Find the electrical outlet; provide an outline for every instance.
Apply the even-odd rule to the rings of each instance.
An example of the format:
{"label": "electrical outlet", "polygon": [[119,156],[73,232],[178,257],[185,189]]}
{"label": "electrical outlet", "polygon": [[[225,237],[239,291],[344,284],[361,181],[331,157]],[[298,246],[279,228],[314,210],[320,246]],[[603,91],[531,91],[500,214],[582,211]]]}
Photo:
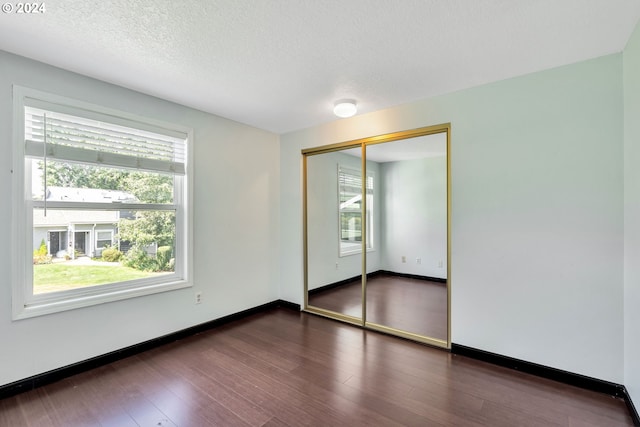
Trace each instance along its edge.
{"label": "electrical outlet", "polygon": [[195,304],[200,304],[202,301],[202,293],[200,292],[196,292],[195,295]]}
{"label": "electrical outlet", "polygon": [[443,261],[441,260],[439,260],[438,264],[438,268],[443,268]]}
{"label": "electrical outlet", "polygon": [[416,261],[417,264],[421,264],[421,258],[417,258]]}
{"label": "electrical outlet", "polygon": [[401,257],[402,263],[406,263],[406,256],[403,256]]}
{"label": "electrical outlet", "polygon": [[339,268],[339,264],[337,261],[335,264],[335,269],[338,270]]}

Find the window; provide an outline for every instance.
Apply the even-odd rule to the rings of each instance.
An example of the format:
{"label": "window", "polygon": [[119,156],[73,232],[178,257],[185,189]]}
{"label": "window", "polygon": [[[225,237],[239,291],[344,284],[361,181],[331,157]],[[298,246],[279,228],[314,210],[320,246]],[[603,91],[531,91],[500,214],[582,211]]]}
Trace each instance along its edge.
{"label": "window", "polygon": [[13,299],[14,319],[28,317],[189,286],[189,197],[188,150],[191,133],[189,129],[141,118],[30,89],[14,87],[14,103],[15,131],[14,186],[17,199],[14,205],[14,252]]}
{"label": "window", "polygon": [[[360,171],[339,166],[338,168],[339,200],[339,224],[340,256],[360,253],[362,249],[362,175]],[[373,249],[373,214],[373,190],[374,180],[372,172],[368,172],[366,189],[367,193],[366,206],[366,215],[367,227],[366,244],[368,250]]]}
{"label": "window", "polygon": [[96,234],[96,249],[103,249],[112,246],[113,240],[113,231],[97,231]]}

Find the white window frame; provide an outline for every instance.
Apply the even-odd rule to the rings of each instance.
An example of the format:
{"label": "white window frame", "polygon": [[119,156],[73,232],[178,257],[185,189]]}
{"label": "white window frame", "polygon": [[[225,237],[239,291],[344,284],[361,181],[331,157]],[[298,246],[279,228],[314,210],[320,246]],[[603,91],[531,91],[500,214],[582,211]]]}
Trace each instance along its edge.
{"label": "white window frame", "polygon": [[[352,243],[342,240],[342,220],[341,215],[342,211],[341,204],[341,193],[340,174],[347,173],[362,178],[362,171],[348,166],[338,165],[337,177],[338,183],[338,188],[337,193],[338,197],[338,235],[339,257],[349,256],[362,253],[362,242]],[[374,202],[375,179],[373,171],[367,171],[367,180],[371,179],[371,191],[368,190],[366,195],[367,199],[366,204],[366,227],[364,231],[366,232],[366,243],[367,253],[374,250],[373,204]],[[362,217],[361,208],[360,213]]]}
{"label": "white window frame", "polygon": [[[190,287],[193,269],[192,254],[192,230],[193,130],[179,125],[163,122],[33,89],[13,85],[13,133],[14,147],[13,154],[12,241],[13,245],[12,258],[12,314],[14,320],[22,319],[162,292]],[[173,273],[129,281],[34,295],[33,290],[32,238],[33,228],[33,208],[42,203],[31,199],[31,171],[26,160],[25,139],[25,105],[33,99],[62,109],[66,107],[79,111],[85,111],[88,117],[99,118],[108,123],[123,123],[140,125],[140,129],[186,135],[185,175],[174,175],[174,207],[176,211],[176,239],[175,243],[176,267]],[[165,205],[139,204],[142,210],[167,210]],[[84,203],[85,207],[92,210],[99,208],[98,203]],[[53,203],[46,203],[51,208],[64,208]],[[113,205],[104,204],[104,209],[113,209]],[[74,203],[75,208],[82,208],[83,203]]]}

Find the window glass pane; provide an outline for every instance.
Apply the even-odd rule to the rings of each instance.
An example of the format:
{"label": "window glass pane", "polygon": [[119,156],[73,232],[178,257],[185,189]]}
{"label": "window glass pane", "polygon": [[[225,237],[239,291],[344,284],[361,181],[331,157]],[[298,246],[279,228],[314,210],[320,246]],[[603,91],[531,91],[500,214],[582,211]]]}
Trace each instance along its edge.
{"label": "window glass pane", "polygon": [[[110,247],[112,245],[112,241],[113,231],[96,231],[96,247],[98,250]],[[101,255],[101,253],[100,253],[96,255]]]}
{"label": "window glass pane", "polygon": [[39,208],[33,208],[33,284],[34,294],[39,294],[107,284],[167,274],[175,271],[175,211],[141,210],[136,211],[122,210],[48,209],[46,214]]}
{"label": "window glass pane", "polygon": [[346,241],[362,241],[361,214],[358,212],[341,212],[341,240]]}
{"label": "window glass pane", "polygon": [[340,206],[341,210],[361,210],[362,198],[360,194],[356,194],[352,193],[342,192],[340,195]]}
{"label": "window glass pane", "polygon": [[97,239],[100,240],[111,240],[112,233],[109,231],[97,231]]}
{"label": "window glass pane", "polygon": [[96,244],[96,248],[101,249],[107,248],[107,247],[111,246],[112,241],[110,240],[98,240]]}
{"label": "window glass pane", "polygon": [[[53,161],[48,159],[46,163],[46,178],[47,201],[62,201],[96,203],[155,203],[170,204],[174,202],[173,185],[174,179],[172,175],[136,170],[128,170],[109,167]],[[27,159],[31,162],[32,200],[43,200],[45,189],[44,173],[45,169],[45,162],[41,159]]]}

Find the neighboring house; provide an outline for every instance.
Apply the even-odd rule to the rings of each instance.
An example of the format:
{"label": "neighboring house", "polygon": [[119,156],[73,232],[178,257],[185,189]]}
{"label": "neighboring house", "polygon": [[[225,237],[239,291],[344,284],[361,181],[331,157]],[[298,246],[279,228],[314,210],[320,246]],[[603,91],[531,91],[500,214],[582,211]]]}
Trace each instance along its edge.
{"label": "neighboring house", "polygon": [[[119,219],[130,217],[128,212],[116,210],[106,210],[102,211],[90,210],[77,210],[47,209],[46,217],[42,209],[34,209],[33,214],[33,249],[38,249],[44,239],[47,245],[48,253],[55,257],[64,257],[68,255],[73,259],[76,253],[87,255],[91,257],[99,257],[105,247],[117,244],[116,237],[118,230]],[[89,203],[114,203],[137,200],[132,194],[123,191],[64,187],[48,187],[46,201],[84,202]]]}

